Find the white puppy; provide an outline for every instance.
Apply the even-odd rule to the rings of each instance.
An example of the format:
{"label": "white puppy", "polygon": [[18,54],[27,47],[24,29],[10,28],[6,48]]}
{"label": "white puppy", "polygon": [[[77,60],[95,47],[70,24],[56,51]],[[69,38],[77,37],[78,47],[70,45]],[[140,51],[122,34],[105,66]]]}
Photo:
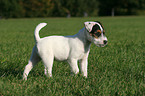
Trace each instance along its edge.
{"label": "white puppy", "polygon": [[36,28],[34,33],[36,44],[33,49],[31,57],[28,63],[25,68],[23,75],[23,79],[26,80],[29,73],[34,66],[35,65],[41,60],[43,61],[45,68],[45,73],[48,77],[52,77],[52,69],[54,58],[57,60],[62,61],[67,60],[71,68],[71,70],[74,74],[78,74],[79,72],[78,64],[77,63],[79,59],[80,63],[80,68],[83,76],[87,77],[88,56],[89,54],[91,42],[100,47],[104,47],[107,43],[107,37],[106,39],[104,28],[100,22],[96,21],[97,22],[86,22],[84,23],[85,27],[82,29],[76,34],[72,36],[50,36],[42,38],[39,37],[39,33],[40,29],[47,25],[46,23],[40,23]]}

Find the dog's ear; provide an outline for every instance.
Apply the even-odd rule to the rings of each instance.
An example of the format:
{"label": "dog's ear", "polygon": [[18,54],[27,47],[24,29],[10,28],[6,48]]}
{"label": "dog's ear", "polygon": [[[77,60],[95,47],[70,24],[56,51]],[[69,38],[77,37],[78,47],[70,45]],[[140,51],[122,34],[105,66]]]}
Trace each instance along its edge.
{"label": "dog's ear", "polygon": [[104,31],[104,27],[100,21],[93,21],[100,24]]}
{"label": "dog's ear", "polygon": [[97,21],[93,21],[100,24],[102,23],[98,21]]}
{"label": "dog's ear", "polygon": [[93,27],[96,23],[97,22],[84,22],[85,28],[89,31],[87,32],[91,32]]}

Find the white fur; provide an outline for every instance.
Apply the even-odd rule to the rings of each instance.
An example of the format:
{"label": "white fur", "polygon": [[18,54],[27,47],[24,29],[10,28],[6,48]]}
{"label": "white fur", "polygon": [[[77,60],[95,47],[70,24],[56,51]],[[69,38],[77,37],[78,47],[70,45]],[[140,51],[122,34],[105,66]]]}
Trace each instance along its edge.
{"label": "white fur", "polygon": [[47,23],[40,23],[36,28],[34,32],[34,38],[37,44],[38,41],[40,41],[39,32],[41,29],[47,25]]}
{"label": "white fur", "polygon": [[40,29],[47,25],[45,24],[47,23],[40,23],[36,28],[34,33],[36,44],[33,49],[31,57],[28,63],[25,68],[23,75],[23,79],[27,80],[27,77],[32,68],[41,60],[43,61],[45,68],[45,73],[48,77],[52,77],[52,69],[54,58],[57,60],[62,61],[67,60],[71,68],[71,70],[74,74],[78,74],[79,72],[79,70],[77,62],[80,61],[80,66],[81,72],[84,77],[88,77],[87,76],[88,56],[89,54],[91,42],[92,42],[98,46],[102,45],[101,47],[106,45],[103,45],[103,40],[107,40],[107,38],[106,37],[102,35],[100,38],[96,39],[94,37],[90,36],[88,30],[85,28],[81,29],[78,33],[72,36],[50,36],[42,38],[39,37],[39,33]]}

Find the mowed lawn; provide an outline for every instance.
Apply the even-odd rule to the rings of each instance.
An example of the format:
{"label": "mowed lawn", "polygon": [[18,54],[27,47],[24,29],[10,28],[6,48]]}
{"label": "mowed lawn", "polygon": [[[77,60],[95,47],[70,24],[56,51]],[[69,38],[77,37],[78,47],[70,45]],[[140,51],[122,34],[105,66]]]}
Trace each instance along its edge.
{"label": "mowed lawn", "polygon": [[[91,96],[96,95],[105,96],[112,95],[130,96],[134,95],[137,96],[141,96],[145,95],[145,17],[93,17],[88,18],[44,18],[22,19],[0,19],[0,96],[55,96]],[[27,64],[30,57],[33,46],[35,45],[33,33],[35,28],[38,23],[45,22],[49,24],[39,32],[41,37],[53,35],[72,35],[77,33],[80,29],[84,27],[83,21],[98,21],[102,22],[105,28],[108,39],[108,45],[102,48],[96,46],[92,43],[90,54],[88,60],[88,78],[83,78],[80,74],[76,76],[71,76],[70,68],[68,62],[63,62],[55,61],[53,68],[53,78],[47,78],[44,74],[44,67],[42,62],[33,68],[28,77],[27,81],[22,81],[22,76],[25,65]]]}

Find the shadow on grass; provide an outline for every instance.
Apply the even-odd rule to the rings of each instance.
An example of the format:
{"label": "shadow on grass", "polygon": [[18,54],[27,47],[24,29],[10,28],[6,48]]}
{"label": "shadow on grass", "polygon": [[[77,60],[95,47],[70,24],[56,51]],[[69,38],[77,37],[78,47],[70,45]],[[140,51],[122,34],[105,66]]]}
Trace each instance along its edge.
{"label": "shadow on grass", "polygon": [[[15,63],[8,61],[4,61],[6,62],[2,62],[0,68],[0,77],[2,77],[13,78],[11,77],[16,78],[20,80],[22,79],[22,76],[24,71],[25,65],[19,64],[17,63],[19,62]],[[29,75],[31,75],[28,77],[39,77],[40,76],[45,77],[44,72],[44,70],[40,67],[43,67],[43,65],[38,65],[36,66],[31,70]]]}
{"label": "shadow on grass", "polygon": [[22,79],[22,69],[17,66],[18,67],[13,66],[9,66],[7,67],[1,67],[0,70],[0,77],[15,77],[19,79]]}

